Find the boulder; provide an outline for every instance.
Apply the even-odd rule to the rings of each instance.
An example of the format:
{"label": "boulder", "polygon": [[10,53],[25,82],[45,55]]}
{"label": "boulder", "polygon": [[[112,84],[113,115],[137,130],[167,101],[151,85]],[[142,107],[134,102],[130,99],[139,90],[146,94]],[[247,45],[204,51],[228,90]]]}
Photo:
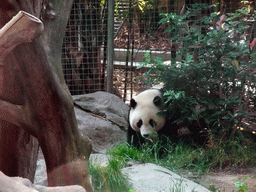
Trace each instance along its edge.
{"label": "boulder", "polygon": [[76,185],[61,187],[46,187],[32,184],[30,180],[25,178],[19,177],[9,177],[4,174],[0,171],[0,191],[3,192],[47,192],[86,192],[86,190],[81,186]]}
{"label": "boulder", "polygon": [[115,95],[106,92],[100,91],[91,94],[79,95],[73,96],[75,104],[75,112],[78,124],[79,132],[82,134],[80,135],[89,137],[92,143],[94,153],[105,153],[107,148],[118,143],[122,142],[126,142],[126,133],[128,126],[128,114],[129,108],[120,98]]}
{"label": "boulder", "polygon": [[122,172],[127,175],[130,180],[130,181],[135,192],[154,192],[159,191],[163,192],[168,191],[174,191],[197,192],[210,192],[209,190],[202,186],[192,181],[178,175],[165,168],[162,167],[151,163],[147,163],[145,164],[135,164],[128,167],[122,169]]}

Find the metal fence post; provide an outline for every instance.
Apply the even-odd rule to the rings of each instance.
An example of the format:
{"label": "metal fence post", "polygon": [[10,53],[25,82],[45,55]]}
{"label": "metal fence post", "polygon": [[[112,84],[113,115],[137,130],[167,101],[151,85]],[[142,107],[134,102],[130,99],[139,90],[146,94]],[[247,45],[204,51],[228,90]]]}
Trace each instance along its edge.
{"label": "metal fence post", "polygon": [[107,51],[107,92],[112,93],[113,93],[113,65],[114,47],[114,0],[108,0],[108,30]]}

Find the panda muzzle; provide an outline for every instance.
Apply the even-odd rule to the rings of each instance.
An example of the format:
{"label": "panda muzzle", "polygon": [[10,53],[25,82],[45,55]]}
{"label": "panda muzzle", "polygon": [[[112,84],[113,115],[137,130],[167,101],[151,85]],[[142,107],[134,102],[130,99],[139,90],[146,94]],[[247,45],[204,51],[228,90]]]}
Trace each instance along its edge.
{"label": "panda muzzle", "polygon": [[143,134],[142,137],[152,142],[154,142],[154,141],[158,136],[156,132],[151,133]]}

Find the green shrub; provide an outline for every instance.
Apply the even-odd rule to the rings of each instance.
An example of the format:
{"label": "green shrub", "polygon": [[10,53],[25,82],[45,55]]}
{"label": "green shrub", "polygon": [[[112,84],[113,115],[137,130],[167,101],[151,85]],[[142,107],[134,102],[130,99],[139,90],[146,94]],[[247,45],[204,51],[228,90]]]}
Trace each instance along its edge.
{"label": "green shrub", "polygon": [[[250,39],[247,33],[249,27],[248,22],[251,16],[246,9],[239,9],[234,14],[228,13],[224,16],[216,12],[206,15],[203,13],[212,11],[213,6],[202,4],[195,4],[183,15],[178,15],[174,13],[161,14],[163,17],[160,23],[169,24],[169,28],[165,31],[170,33],[173,46],[176,46],[176,58],[170,58],[171,64],[165,64],[160,57],[152,61],[149,53],[145,55],[145,62],[141,63],[140,67],[151,66],[146,75],[148,84],[164,82],[163,88],[167,111],[171,118],[175,117],[177,123],[188,121],[198,121],[202,118],[207,121],[209,134],[212,140],[220,140],[227,141],[232,137],[236,136],[239,131],[236,127],[242,127],[242,120],[250,120],[254,121],[253,109],[250,107],[255,105],[255,81],[256,53],[253,49],[253,44],[249,44]],[[178,114],[178,119],[174,116]]]}

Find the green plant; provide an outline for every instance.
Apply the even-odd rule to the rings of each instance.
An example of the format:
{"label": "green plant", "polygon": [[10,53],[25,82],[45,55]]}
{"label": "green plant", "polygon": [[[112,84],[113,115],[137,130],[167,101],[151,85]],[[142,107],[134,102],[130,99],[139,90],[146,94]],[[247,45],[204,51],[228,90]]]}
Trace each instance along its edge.
{"label": "green plant", "polygon": [[182,186],[183,178],[179,178],[181,179],[177,182],[173,181],[173,186],[171,186],[170,192],[185,192],[185,188],[183,184]]}
{"label": "green plant", "polygon": [[[118,166],[113,167],[119,167],[120,169],[125,166],[129,162],[154,163],[161,166],[178,173],[186,173],[188,170],[194,174],[195,176],[209,171],[213,168],[220,168],[224,167],[229,164],[236,165],[245,165],[249,164],[255,167],[256,163],[256,151],[255,153],[256,145],[252,144],[248,141],[241,139],[240,141],[237,137],[232,139],[227,142],[223,142],[215,143],[214,147],[208,148],[188,145],[181,141],[176,143],[172,143],[171,141],[167,141],[164,145],[161,141],[156,141],[156,143],[152,144],[149,143],[142,146],[140,150],[134,147],[130,147],[125,144],[118,145],[108,150],[108,155],[114,159]],[[182,191],[181,185],[177,184],[175,186],[171,186],[170,191]],[[213,186],[209,186],[209,189],[214,192],[221,192],[221,190]],[[243,187],[240,179],[240,186]],[[161,151],[163,155],[159,155]]]}
{"label": "green plant", "polygon": [[256,153],[255,149],[256,145],[247,140],[243,138],[235,137],[236,138],[232,138],[229,140],[224,142],[221,140],[215,143],[216,144],[212,147],[207,149],[206,152],[205,156],[208,158],[209,162],[208,167],[209,165],[209,169],[214,168],[224,168],[228,165],[232,164],[238,166],[242,165],[244,166],[248,165],[255,166],[256,164]]}
{"label": "green plant", "polygon": [[135,147],[131,147],[125,144],[120,144],[122,145],[118,145],[113,148],[110,148],[107,152],[109,156],[115,157],[125,164],[127,162],[131,160],[137,161],[140,157],[141,156],[141,152],[136,148]]}
{"label": "green plant", "polygon": [[95,190],[100,192],[103,191],[111,191],[116,192],[125,191],[129,192],[130,190],[130,186],[128,182],[128,178],[121,172],[121,168],[123,167],[123,162],[118,159],[112,158],[110,158],[108,162],[108,166],[107,167],[103,167],[99,165],[95,164],[94,165],[91,161],[89,168],[90,168],[90,175],[91,173],[93,179],[93,183]]}
{"label": "green plant", "polygon": [[193,170],[196,172],[203,172],[207,171],[208,163],[208,158],[204,154],[204,150],[185,145],[181,142],[174,144],[170,141],[167,144],[163,145],[159,141],[154,144],[146,144],[139,150],[135,148],[130,147],[124,144],[123,145],[119,145],[114,148],[109,150],[108,154],[123,162],[123,165],[130,161],[136,161],[144,163],[152,163],[157,164],[170,169],[174,171],[179,171],[183,169],[188,169]]}
{"label": "green plant", "polygon": [[174,13],[161,14],[163,17],[160,23],[169,24],[169,28],[165,31],[171,34],[173,45],[176,46],[176,57],[171,59],[171,65],[166,65],[161,58],[157,58],[152,61],[149,53],[145,57],[145,62],[141,63],[140,67],[151,66],[145,75],[147,78],[147,83],[156,83],[164,82],[163,88],[167,111],[171,118],[175,117],[177,123],[182,123],[188,121],[195,121],[200,124],[199,120],[203,118],[208,125],[208,132],[211,140],[220,140],[227,141],[232,137],[236,136],[239,131],[237,127],[242,125],[242,120],[254,120],[253,110],[250,106],[255,104],[255,95],[256,78],[255,73],[256,61],[255,52],[253,48],[255,41],[251,43],[247,33],[248,25],[248,21],[251,16],[246,9],[240,9],[232,14],[221,15],[217,12],[213,12],[209,15],[202,14],[212,10],[212,6],[204,4],[195,4],[183,15],[178,15]]}
{"label": "green plant", "polygon": [[245,166],[247,165],[256,166],[256,145],[247,140],[242,137],[236,137],[224,142],[221,139],[219,142],[215,142],[213,147],[202,147],[185,143],[182,140],[174,143],[168,139],[164,142],[157,140],[153,144],[150,142],[142,146],[140,150],[136,148],[127,146],[126,144],[118,145],[116,147],[109,149],[108,154],[116,159],[118,159],[119,165],[125,166],[129,161],[137,161],[143,163],[153,163],[167,168],[171,170],[176,172],[189,170],[194,172],[198,174],[207,172],[214,168],[224,168],[230,164],[239,166],[241,165]]}
{"label": "green plant", "polygon": [[[158,23],[160,19],[158,11],[158,1],[156,0],[138,0],[136,1],[130,1],[129,3],[121,1],[116,1],[115,8],[116,6],[115,11],[120,19],[124,19],[133,20],[138,26],[141,34],[147,32],[153,32],[157,29]],[[118,7],[128,7],[129,5],[129,9],[121,9]]]}
{"label": "green plant", "polygon": [[244,192],[248,190],[249,190],[249,189],[248,185],[243,182],[250,177],[246,176],[244,178],[234,179],[232,180],[235,181],[234,184],[236,186],[234,186],[236,190],[238,190],[240,192]]}
{"label": "green plant", "polygon": [[217,188],[213,185],[211,185],[213,184],[209,185],[209,187],[208,187],[211,192],[221,192],[221,190]]}

